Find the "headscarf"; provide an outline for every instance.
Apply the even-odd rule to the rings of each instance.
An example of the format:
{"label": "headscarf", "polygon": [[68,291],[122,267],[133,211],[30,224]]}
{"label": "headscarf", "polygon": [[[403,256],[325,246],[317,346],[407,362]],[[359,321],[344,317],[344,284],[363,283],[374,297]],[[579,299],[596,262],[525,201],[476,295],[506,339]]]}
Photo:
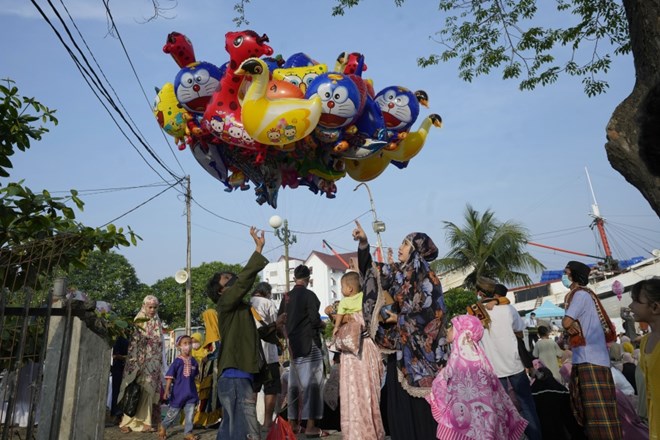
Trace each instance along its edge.
{"label": "headscarf", "polygon": [[163,342],[162,323],[157,312],[153,318],[149,318],[146,312],[146,306],[160,303],[154,295],[148,295],[144,298],[142,307],[133,321],[138,321],[135,325],[141,328],[134,331],[129,342],[128,355],[125,366],[122,382],[118,399],[120,399],[127,385],[131,383],[137,378],[143,389],[150,393],[155,394],[160,392],[163,372]]}
{"label": "headscarf", "polygon": [[199,343],[200,347],[197,349],[193,348],[191,352],[193,356],[200,366],[201,366],[203,360],[206,356],[208,352],[204,346],[202,334],[198,332],[191,334],[191,339],[195,342]]}
{"label": "headscarf", "polygon": [[436,259],[438,255],[438,249],[432,240],[427,234],[419,232],[414,232],[409,234],[405,238],[405,240],[410,242],[413,248],[425,261],[430,262]]}
{"label": "headscarf", "polygon": [[591,269],[583,263],[576,261],[569,261],[566,267],[571,270],[571,277],[572,281],[577,282],[581,286],[585,286],[588,284],[588,280]]}
{"label": "headscarf", "polygon": [[509,396],[502,386],[490,363],[478,342],[483,335],[483,327],[479,319],[471,315],[460,315],[452,319],[454,334],[451,353],[446,367],[441,371],[433,382],[432,391],[426,398],[430,405],[432,413],[438,424],[436,438],[483,439],[487,438],[508,439],[520,438],[528,422],[520,416]]}

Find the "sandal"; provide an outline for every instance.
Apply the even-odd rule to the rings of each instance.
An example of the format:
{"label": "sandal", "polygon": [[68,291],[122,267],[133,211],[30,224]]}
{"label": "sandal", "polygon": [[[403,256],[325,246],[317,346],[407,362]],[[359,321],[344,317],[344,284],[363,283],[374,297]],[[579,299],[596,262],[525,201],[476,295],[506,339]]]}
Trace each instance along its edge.
{"label": "sandal", "polygon": [[184,437],[184,440],[200,440],[200,435],[196,434],[194,434],[190,433]]}
{"label": "sandal", "polygon": [[165,440],[167,439],[167,435],[166,430],[162,424],[159,428],[158,432],[158,436],[159,440]]}
{"label": "sandal", "polygon": [[143,425],[143,427],[142,432],[147,433],[154,433],[158,432],[158,430],[150,425]]}
{"label": "sandal", "polygon": [[127,434],[133,431],[132,430],[130,427],[124,426],[119,428],[122,433]]}

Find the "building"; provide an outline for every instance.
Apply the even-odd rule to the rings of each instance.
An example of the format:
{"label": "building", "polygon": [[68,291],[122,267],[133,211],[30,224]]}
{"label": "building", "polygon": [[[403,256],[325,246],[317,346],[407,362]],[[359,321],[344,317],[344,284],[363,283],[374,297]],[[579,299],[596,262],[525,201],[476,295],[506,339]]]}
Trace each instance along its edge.
{"label": "building", "polygon": [[[306,260],[289,257],[290,287],[294,284],[293,273],[295,267],[301,264],[307,265],[311,272],[309,289],[315,292],[321,303],[320,310],[321,315],[325,317],[324,310],[327,305],[341,299],[341,289],[340,280],[350,264],[356,265],[357,256],[356,252],[333,255],[316,251],[312,251]],[[286,290],[285,259],[282,255],[277,261],[267,264],[261,274],[261,279],[271,284],[273,289],[272,297],[279,305]]]}

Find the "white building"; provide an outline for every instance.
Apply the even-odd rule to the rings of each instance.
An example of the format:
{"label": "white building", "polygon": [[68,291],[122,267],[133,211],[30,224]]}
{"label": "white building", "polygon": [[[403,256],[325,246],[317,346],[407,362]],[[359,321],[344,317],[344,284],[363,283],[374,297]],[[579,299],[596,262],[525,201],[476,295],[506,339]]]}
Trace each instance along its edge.
{"label": "white building", "polygon": [[[319,312],[323,317],[325,307],[337,300],[341,300],[341,289],[340,280],[350,264],[354,264],[357,258],[356,252],[333,255],[314,251],[304,260],[289,257],[290,287],[294,284],[293,272],[296,266],[304,264],[310,268],[310,283],[308,288],[316,294],[321,304]],[[279,304],[286,289],[285,264],[285,259],[282,255],[277,261],[268,264],[261,273],[261,279],[271,284],[273,291],[272,298]]]}

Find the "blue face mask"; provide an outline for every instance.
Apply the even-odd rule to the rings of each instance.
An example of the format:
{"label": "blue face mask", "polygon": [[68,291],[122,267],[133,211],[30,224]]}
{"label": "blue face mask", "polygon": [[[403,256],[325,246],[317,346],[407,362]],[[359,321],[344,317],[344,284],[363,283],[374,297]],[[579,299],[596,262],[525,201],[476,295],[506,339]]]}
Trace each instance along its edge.
{"label": "blue face mask", "polygon": [[568,275],[564,274],[562,276],[562,283],[566,288],[570,288],[570,287],[572,283],[569,278]]}

